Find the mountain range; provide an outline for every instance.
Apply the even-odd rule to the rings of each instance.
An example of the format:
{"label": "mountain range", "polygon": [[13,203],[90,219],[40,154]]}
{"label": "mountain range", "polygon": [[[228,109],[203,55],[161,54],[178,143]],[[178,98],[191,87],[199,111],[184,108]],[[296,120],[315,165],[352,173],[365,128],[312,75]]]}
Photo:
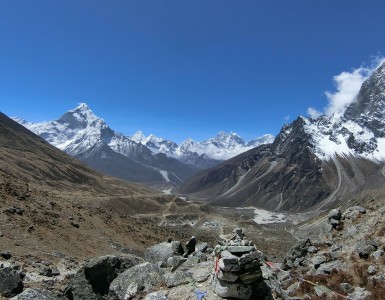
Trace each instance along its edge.
{"label": "mountain range", "polygon": [[146,137],[139,131],[130,138],[111,129],[102,118],[97,117],[85,103],[81,103],[74,109],[67,112],[58,119],[53,121],[38,123],[29,122],[20,118],[13,118],[18,122],[56,147],[77,158],[94,168],[106,174],[134,182],[142,182],[152,184],[162,183],[177,185],[201,169],[216,165],[227,159],[261,144],[273,141],[273,135],[265,135],[255,140],[245,143],[237,134],[221,132],[215,137],[199,143],[189,139],[179,145],[174,142],[159,138],[152,134]]}
{"label": "mountain range", "polygon": [[331,207],[352,196],[361,189],[385,187],[385,167],[385,63],[381,63],[363,84],[357,96],[342,114],[315,118],[299,117],[292,123],[283,127],[273,143],[257,147],[207,170],[202,171],[186,181],[180,188],[179,192],[220,205],[233,206],[256,206],[275,210],[298,211]]}

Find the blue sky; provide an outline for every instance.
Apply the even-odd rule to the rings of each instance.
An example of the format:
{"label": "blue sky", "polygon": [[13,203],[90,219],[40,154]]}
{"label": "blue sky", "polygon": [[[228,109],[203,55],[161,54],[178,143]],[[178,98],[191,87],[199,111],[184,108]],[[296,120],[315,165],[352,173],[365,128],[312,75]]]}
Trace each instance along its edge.
{"label": "blue sky", "polygon": [[238,132],[246,141],[268,132],[276,135],[285,122],[290,122],[299,115],[306,115],[309,107],[320,111],[329,104],[324,91],[336,91],[334,77],[344,71],[351,72],[385,53],[385,2],[381,0],[356,1],[352,0],[295,0],[291,1],[263,0],[240,1],[216,0],[151,0],[123,1],[75,0],[56,1],[0,0],[0,110],[8,115],[22,117],[30,121],[54,120],[80,102],[86,102],[96,114],[104,118],[111,128],[129,135],[140,130],[179,142],[189,137],[199,141],[213,136],[220,130]]}

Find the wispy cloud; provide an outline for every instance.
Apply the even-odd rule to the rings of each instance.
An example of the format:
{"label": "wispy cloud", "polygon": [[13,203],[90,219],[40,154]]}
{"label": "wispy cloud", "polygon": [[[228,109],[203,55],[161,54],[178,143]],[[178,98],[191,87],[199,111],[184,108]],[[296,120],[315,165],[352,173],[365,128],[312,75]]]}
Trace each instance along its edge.
{"label": "wispy cloud", "polygon": [[284,118],[284,121],[289,121],[291,119],[290,115],[286,115]]}
{"label": "wispy cloud", "polygon": [[374,70],[376,68],[384,61],[384,57],[376,57],[371,60],[370,66],[366,67],[362,66],[356,69],[351,72],[343,72],[333,77],[334,82],[336,87],[336,91],[332,92],[328,91],[325,92],[326,99],[327,97],[328,105],[324,109],[320,111],[310,106],[307,111],[310,117],[315,118],[323,114],[330,116],[335,113],[338,114],[342,114],[351,103],[355,101],[362,84]]}

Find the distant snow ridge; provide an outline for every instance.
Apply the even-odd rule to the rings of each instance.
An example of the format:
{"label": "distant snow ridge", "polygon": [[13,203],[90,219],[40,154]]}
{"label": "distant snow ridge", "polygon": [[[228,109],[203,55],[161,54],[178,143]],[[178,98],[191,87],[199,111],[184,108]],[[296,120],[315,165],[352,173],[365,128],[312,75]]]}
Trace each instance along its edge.
{"label": "distant snow ridge", "polygon": [[223,131],[219,132],[217,136],[200,142],[195,141],[191,139],[187,139],[179,145],[174,142],[160,138],[159,138],[152,134],[147,137],[140,131],[138,131],[130,138],[133,140],[146,146],[156,153],[164,153],[173,157],[181,159],[185,159],[198,156],[199,157],[204,156],[210,159],[221,161],[226,160],[246,151],[263,144],[273,143],[275,137],[269,133],[260,137],[247,143],[234,132],[227,133]]}

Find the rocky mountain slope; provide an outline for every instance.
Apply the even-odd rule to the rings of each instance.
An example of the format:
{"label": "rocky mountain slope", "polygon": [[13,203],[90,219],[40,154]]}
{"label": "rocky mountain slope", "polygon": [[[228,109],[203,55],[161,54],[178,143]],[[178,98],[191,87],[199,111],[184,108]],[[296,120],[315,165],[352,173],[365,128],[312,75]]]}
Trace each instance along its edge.
{"label": "rocky mountain slope", "polygon": [[94,114],[87,105],[83,103],[74,109],[69,111],[57,120],[43,123],[31,123],[19,119],[15,119],[21,124],[46,140],[51,144],[71,155],[80,159],[90,166],[106,174],[134,182],[156,183],[161,182],[176,184],[180,183],[185,179],[194,173],[195,169],[184,164],[173,158],[168,157],[163,153],[155,154],[145,146],[141,144],[131,140],[123,135],[114,131],[108,127],[104,120],[94,115]]}
{"label": "rocky mountain slope", "polygon": [[324,116],[314,119],[300,117],[289,125],[284,126],[272,144],[260,146],[227,161],[217,166],[199,173],[184,183],[179,191],[217,204],[230,206],[253,205],[274,210],[300,211],[312,208],[317,209],[329,207],[363,189],[385,187],[384,171],[385,151],[384,127],[385,101],[385,63],[382,63],[364,83],[356,99],[342,115]]}
{"label": "rocky mountain slope", "polygon": [[[57,149],[41,138],[1,113],[0,116],[0,298],[9,297],[21,292],[21,288],[43,287],[64,293],[63,286],[84,259],[107,254],[115,255],[142,254],[146,247],[171,237],[185,239],[192,235],[189,224],[193,218],[196,223],[205,215],[200,205],[188,203],[174,196],[158,193],[144,186],[124,181],[98,173],[78,160]],[[210,233],[202,232],[194,232],[198,238],[210,240]],[[8,292],[9,284],[12,291]],[[41,294],[37,299],[43,299]],[[174,221],[178,226],[173,225]]]}

